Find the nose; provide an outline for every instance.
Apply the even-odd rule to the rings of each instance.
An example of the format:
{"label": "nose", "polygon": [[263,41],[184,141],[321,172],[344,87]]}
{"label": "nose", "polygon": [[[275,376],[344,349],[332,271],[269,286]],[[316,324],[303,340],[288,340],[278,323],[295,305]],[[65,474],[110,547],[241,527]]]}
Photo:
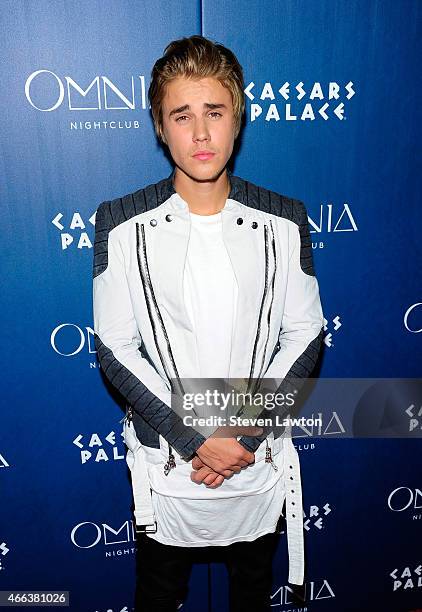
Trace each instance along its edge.
{"label": "nose", "polygon": [[192,138],[194,142],[201,141],[206,141],[210,138],[207,124],[205,118],[199,118],[194,122],[194,126]]}

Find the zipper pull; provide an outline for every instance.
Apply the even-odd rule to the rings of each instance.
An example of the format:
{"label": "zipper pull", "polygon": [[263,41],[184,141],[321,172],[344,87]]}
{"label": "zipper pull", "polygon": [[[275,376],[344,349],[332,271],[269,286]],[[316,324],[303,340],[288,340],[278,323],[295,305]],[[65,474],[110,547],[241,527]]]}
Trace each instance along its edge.
{"label": "zipper pull", "polygon": [[128,422],[132,421],[133,417],[133,410],[132,406],[127,406],[127,410],[125,415],[119,422],[119,423],[123,423],[124,421],[128,421]]}
{"label": "zipper pull", "polygon": [[164,468],[164,474],[167,476],[169,474],[170,470],[176,467],[175,458],[173,453],[172,452],[172,448],[169,444],[169,457],[167,462],[165,463]]}
{"label": "zipper pull", "polygon": [[278,471],[278,467],[273,461],[271,449],[269,445],[268,446],[268,441],[266,438],[266,449],[265,462],[271,464],[275,471]]}

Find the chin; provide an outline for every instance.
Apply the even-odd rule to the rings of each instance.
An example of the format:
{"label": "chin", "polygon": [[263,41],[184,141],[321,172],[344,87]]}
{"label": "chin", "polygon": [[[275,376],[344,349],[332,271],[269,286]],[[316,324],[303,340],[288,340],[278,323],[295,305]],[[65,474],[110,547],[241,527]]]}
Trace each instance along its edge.
{"label": "chin", "polygon": [[191,179],[199,181],[208,181],[212,180],[217,179],[226,166],[224,164],[223,166],[217,165],[212,165],[206,166],[204,163],[203,166],[199,168],[181,168],[185,174],[187,174]]}

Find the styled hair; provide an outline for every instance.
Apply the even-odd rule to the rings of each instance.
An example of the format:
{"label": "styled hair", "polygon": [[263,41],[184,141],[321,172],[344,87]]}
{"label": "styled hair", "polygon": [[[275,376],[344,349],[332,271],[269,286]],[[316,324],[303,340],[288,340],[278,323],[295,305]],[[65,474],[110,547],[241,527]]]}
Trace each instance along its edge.
{"label": "styled hair", "polygon": [[211,77],[216,79],[230,91],[232,98],[236,139],[240,131],[242,117],[245,107],[243,70],[234,53],[224,46],[199,35],[193,35],[170,42],[164,50],[164,55],[155,62],[151,74],[151,80],[148,93],[155,131],[160,141],[164,143],[162,103],[166,92],[166,85],[177,77],[185,77],[195,79]]}

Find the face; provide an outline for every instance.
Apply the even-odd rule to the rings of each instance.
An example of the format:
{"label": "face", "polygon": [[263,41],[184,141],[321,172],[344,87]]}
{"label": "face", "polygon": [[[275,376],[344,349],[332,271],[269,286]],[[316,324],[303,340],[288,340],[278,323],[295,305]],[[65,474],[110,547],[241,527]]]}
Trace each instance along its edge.
{"label": "face", "polygon": [[226,165],[232,153],[234,144],[234,123],[233,106],[230,91],[217,80],[209,77],[198,80],[194,80],[179,76],[167,85],[162,107],[164,136],[174,162],[178,169],[195,181],[207,181],[217,177]]}

